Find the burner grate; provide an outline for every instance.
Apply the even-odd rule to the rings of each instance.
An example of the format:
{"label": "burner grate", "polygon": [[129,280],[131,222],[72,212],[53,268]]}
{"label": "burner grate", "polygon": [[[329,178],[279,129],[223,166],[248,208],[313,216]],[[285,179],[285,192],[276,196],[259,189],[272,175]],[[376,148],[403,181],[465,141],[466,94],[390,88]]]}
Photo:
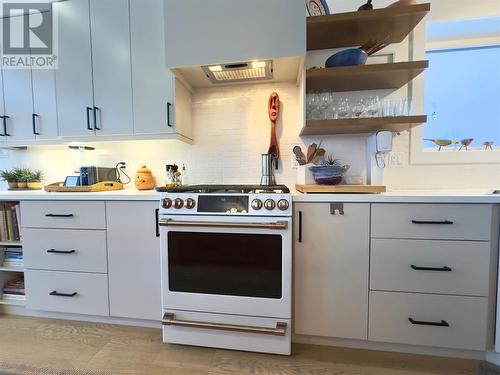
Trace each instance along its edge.
{"label": "burner grate", "polygon": [[160,192],[175,193],[192,193],[211,194],[215,193],[236,194],[247,194],[254,193],[252,194],[265,193],[288,193],[291,191],[284,185],[273,185],[269,186],[261,185],[189,185],[185,186],[180,186],[172,188],[162,187],[157,187],[156,190]]}

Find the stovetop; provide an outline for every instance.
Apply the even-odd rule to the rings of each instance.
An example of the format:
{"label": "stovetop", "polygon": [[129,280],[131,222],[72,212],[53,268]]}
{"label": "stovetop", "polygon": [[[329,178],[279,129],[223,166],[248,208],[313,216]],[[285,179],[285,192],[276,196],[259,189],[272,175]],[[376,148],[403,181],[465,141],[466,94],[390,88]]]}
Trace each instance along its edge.
{"label": "stovetop", "polygon": [[286,194],[290,193],[289,188],[284,185],[272,185],[268,186],[262,185],[189,185],[185,186],[180,186],[172,188],[162,187],[157,187],[156,190],[160,192],[171,193],[186,193],[209,194],[223,193],[224,194],[258,194],[262,193],[269,194],[275,193],[280,194]]}

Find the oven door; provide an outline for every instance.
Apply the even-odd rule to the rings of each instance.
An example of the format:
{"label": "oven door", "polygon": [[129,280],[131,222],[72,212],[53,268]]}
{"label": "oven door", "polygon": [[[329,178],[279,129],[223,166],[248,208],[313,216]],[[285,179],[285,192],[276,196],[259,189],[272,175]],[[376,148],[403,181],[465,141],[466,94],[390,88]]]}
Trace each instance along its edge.
{"label": "oven door", "polygon": [[162,256],[162,300],[164,309],[283,318],[291,318],[291,218],[267,218],[224,216],[217,217],[183,216],[165,216],[160,219]]}

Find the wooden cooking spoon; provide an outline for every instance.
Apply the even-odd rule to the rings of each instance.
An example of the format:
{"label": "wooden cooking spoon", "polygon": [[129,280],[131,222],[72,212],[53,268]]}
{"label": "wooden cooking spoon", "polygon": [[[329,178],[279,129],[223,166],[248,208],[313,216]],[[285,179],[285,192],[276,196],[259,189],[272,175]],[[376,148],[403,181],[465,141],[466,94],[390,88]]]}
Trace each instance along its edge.
{"label": "wooden cooking spoon", "polygon": [[267,154],[272,154],[275,156],[276,164],[277,169],[277,163],[280,156],[279,146],[276,135],[276,122],[278,118],[279,114],[280,107],[279,96],[277,93],[273,92],[269,97],[268,108],[269,116],[271,123],[271,135],[270,146]]}

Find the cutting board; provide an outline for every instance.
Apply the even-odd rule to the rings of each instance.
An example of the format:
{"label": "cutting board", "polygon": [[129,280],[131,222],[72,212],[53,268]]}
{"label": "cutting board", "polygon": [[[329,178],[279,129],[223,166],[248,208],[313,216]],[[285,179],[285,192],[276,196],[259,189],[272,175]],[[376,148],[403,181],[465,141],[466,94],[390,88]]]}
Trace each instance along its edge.
{"label": "cutting board", "polygon": [[356,193],[373,194],[386,192],[386,187],[379,185],[349,185],[345,184],[333,185],[324,185],[310,184],[306,185],[300,184],[295,185],[296,190],[300,192],[305,194],[316,193],[340,193],[347,194]]}

